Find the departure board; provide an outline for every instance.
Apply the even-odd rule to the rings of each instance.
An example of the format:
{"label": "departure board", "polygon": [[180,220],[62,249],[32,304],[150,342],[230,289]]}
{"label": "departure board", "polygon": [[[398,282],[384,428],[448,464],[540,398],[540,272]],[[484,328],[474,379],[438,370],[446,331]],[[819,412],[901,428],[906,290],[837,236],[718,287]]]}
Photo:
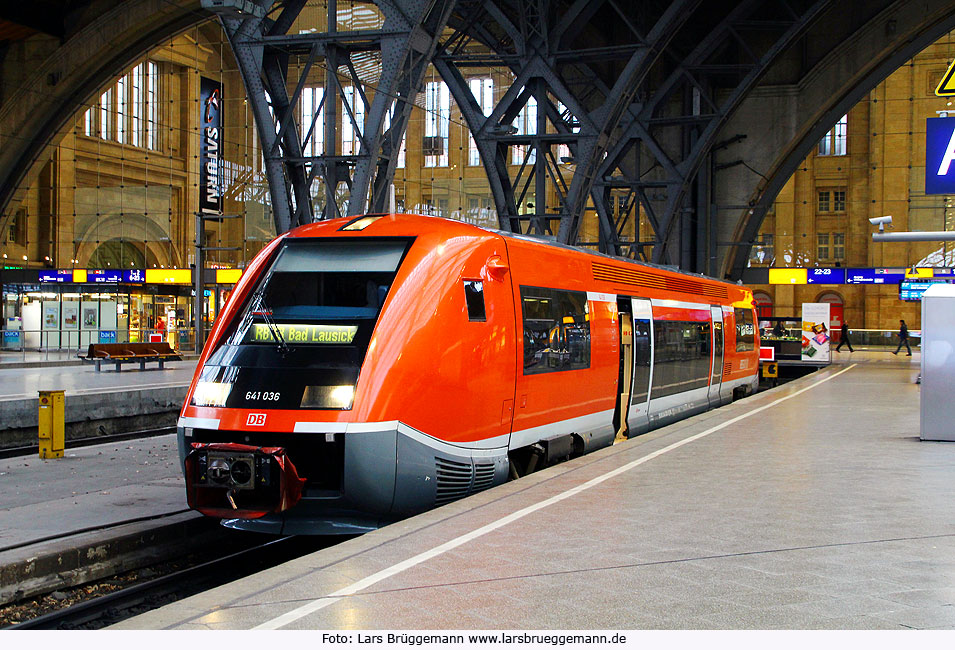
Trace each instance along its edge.
{"label": "departure board", "polygon": [[905,301],[921,301],[922,295],[927,289],[935,284],[942,283],[951,283],[951,280],[946,280],[918,281],[907,280],[900,283],[899,299]]}

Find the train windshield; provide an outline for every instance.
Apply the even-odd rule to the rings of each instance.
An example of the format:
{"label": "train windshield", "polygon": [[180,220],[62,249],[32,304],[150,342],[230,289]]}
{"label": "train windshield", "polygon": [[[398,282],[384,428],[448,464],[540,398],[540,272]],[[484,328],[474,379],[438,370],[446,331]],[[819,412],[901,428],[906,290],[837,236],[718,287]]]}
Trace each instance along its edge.
{"label": "train windshield", "polygon": [[301,239],[287,241],[250,301],[242,325],[236,333],[235,344],[276,343],[284,345],[351,345],[357,342],[364,324],[374,325],[408,245],[406,240],[368,241],[338,241]]}

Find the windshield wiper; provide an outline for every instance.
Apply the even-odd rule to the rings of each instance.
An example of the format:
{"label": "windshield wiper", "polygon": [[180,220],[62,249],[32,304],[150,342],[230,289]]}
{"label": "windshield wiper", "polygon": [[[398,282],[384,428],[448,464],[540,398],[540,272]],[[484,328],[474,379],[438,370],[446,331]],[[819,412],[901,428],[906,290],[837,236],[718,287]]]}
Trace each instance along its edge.
{"label": "windshield wiper", "polygon": [[255,312],[257,307],[263,317],[272,335],[274,340],[278,343],[277,348],[281,353],[283,357],[289,352],[289,347],[282,334],[280,329],[272,318],[272,313],[265,299],[265,284],[256,292],[255,301],[249,313]]}

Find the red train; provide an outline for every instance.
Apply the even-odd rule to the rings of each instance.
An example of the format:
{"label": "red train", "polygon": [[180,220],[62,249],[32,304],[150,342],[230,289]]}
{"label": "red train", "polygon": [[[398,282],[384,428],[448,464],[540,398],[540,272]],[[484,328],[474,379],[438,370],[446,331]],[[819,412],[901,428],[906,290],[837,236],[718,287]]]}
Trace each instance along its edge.
{"label": "red train", "polygon": [[409,215],[369,215],[302,226],[272,241],[251,263],[212,330],[182,410],[178,432],[190,506],[235,528],[292,534],[364,531],[476,492],[560,460],[591,451],[729,401],[757,388],[758,346],[751,292],[741,286],[442,219]]}

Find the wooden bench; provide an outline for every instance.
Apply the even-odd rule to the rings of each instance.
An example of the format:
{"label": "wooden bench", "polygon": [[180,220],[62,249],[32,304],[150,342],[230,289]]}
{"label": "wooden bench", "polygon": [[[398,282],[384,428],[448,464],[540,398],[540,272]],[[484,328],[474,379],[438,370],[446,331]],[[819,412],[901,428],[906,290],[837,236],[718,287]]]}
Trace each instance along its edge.
{"label": "wooden bench", "polygon": [[102,362],[115,363],[116,371],[121,371],[121,363],[139,361],[140,369],[144,371],[146,362],[151,361],[158,361],[159,367],[163,369],[165,361],[182,360],[181,355],[174,350],[168,342],[155,342],[151,343],[108,343],[90,344],[86,355],[76,355],[81,359],[93,362],[98,373],[101,369]]}

